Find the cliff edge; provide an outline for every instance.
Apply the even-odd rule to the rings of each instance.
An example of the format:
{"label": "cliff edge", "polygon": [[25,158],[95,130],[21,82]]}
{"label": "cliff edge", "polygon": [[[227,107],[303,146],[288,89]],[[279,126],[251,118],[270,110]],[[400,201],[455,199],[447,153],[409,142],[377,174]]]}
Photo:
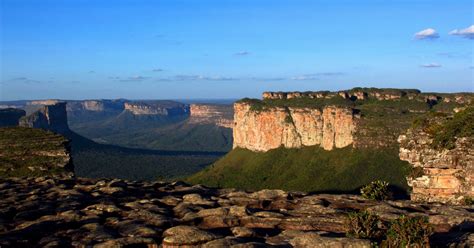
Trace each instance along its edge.
{"label": "cliff edge", "polygon": [[408,183],[412,188],[411,199],[417,201],[434,202],[453,203],[457,204],[474,199],[474,107],[470,107],[453,115],[432,115],[426,118],[420,120],[410,129],[404,134],[400,135],[398,140],[400,144],[400,159],[407,161],[414,167],[413,172],[407,178]]}

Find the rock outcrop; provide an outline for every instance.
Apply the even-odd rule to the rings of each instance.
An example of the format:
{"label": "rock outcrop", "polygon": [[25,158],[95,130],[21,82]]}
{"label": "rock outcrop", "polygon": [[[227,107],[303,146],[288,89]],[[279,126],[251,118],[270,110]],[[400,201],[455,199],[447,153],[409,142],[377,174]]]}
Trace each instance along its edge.
{"label": "rock outcrop", "polygon": [[190,118],[188,122],[198,124],[212,124],[223,127],[228,128],[233,128],[233,109],[232,105],[214,104],[190,104]]}
{"label": "rock outcrop", "polygon": [[234,103],[234,117],[235,125],[233,130],[234,146],[248,149],[254,151],[266,151],[283,146],[287,148],[298,148],[302,146],[311,146],[318,145],[327,150],[345,147],[353,143],[353,137],[356,127],[354,119],[356,115],[351,108],[327,106],[322,109],[279,107],[270,108],[263,111],[257,111],[252,109],[252,105],[244,102]]}
{"label": "rock outcrop", "polygon": [[231,189],[208,188],[200,185],[193,186],[178,182],[174,183],[87,179],[82,178],[66,179],[51,177],[0,179],[0,211],[1,215],[0,230],[0,246],[5,247],[167,247],[372,247],[369,240],[344,237],[349,228],[346,224],[348,212],[366,210],[377,215],[386,223],[402,215],[427,217],[435,232],[430,240],[433,247],[471,247],[474,238],[472,226],[474,217],[469,206],[450,206],[435,204],[419,204],[408,201],[372,201],[353,195],[308,194],[275,190],[248,192]]}
{"label": "rock outcrop", "polygon": [[[433,135],[428,128],[422,126],[409,129],[405,134],[401,135],[398,140],[400,144],[400,159],[407,161],[414,167],[413,173],[407,178],[407,182],[412,188],[411,199],[415,201],[434,202],[451,203],[456,204],[463,203],[474,199],[474,136],[462,137],[455,137],[452,147],[437,147],[433,146],[434,139]],[[428,125],[439,125],[446,122],[445,118],[433,118]],[[472,123],[465,123],[464,125],[471,125],[472,129]],[[474,117],[474,112],[470,114]]]}
{"label": "rock outcrop", "polygon": [[63,134],[69,131],[67,119],[66,104],[65,102],[60,102],[53,105],[49,105],[43,106],[38,110],[28,116],[21,118],[19,125],[23,127],[38,128],[44,129]]}
{"label": "rock outcrop", "polygon": [[13,108],[8,108],[4,109],[0,109],[0,127],[17,126],[18,126],[20,118],[26,115],[26,113],[24,110]]}
{"label": "rock outcrop", "polygon": [[0,128],[0,177],[22,177],[46,175],[53,175],[65,177],[70,177],[74,175],[73,167],[71,160],[68,140],[61,136],[45,130],[29,128],[15,127],[10,127],[6,128]]}
{"label": "rock outcrop", "polygon": [[345,99],[358,100],[376,99],[377,100],[395,100],[405,98],[411,100],[423,101],[435,104],[439,101],[449,102],[453,102],[461,104],[469,104],[474,102],[474,98],[472,94],[468,93],[440,94],[430,93],[421,93],[421,91],[414,89],[395,89],[373,88],[354,88],[352,89],[335,92],[325,91],[303,92],[264,92],[262,95],[262,99],[277,100],[304,98],[317,99],[331,99],[339,96]]}
{"label": "rock outcrop", "polygon": [[175,102],[167,101],[160,101],[152,102],[154,101],[144,102],[125,102],[124,106],[125,110],[135,115],[160,115],[169,116],[180,115],[184,115],[189,113],[189,109],[187,105]]}

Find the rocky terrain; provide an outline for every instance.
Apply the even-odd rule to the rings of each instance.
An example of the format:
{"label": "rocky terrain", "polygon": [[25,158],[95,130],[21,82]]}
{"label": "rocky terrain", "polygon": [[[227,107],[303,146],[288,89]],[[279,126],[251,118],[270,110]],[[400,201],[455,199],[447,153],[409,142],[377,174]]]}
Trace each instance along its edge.
{"label": "rocky terrain", "polygon": [[[474,108],[472,108],[458,112],[453,117],[444,115],[432,117],[413,127],[399,137],[400,147],[400,158],[407,161],[414,166],[414,172],[408,176],[408,184],[412,187],[411,200],[426,202],[438,202],[458,204],[474,200]],[[445,142],[435,146],[436,141]]]}
{"label": "rocky terrain", "polygon": [[189,122],[195,124],[213,124],[221,127],[228,128],[233,128],[233,109],[232,105],[212,104],[190,104],[190,117]]}
{"label": "rocky terrain", "polygon": [[143,182],[117,180],[69,179],[40,177],[36,178],[0,179],[0,246],[5,247],[123,247],[127,246],[172,247],[371,247],[371,240],[348,238],[344,235],[348,231],[347,214],[353,211],[366,210],[379,216],[384,222],[395,219],[402,214],[410,216],[426,216],[436,233],[429,239],[433,247],[451,246],[468,247],[474,244],[473,228],[474,218],[472,206],[452,206],[414,203],[409,201],[379,201],[367,200],[355,195],[309,194],[276,190],[265,190],[254,192],[246,192],[233,189],[208,188],[200,185],[191,186],[183,183]]}

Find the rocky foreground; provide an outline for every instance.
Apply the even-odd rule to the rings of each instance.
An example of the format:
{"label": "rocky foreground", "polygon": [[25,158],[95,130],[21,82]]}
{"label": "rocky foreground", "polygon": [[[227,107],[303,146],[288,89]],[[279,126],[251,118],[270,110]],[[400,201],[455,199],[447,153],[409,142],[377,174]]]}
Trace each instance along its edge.
{"label": "rocky foreground", "polygon": [[384,221],[393,220],[402,214],[427,216],[435,232],[430,241],[435,246],[450,246],[472,247],[474,240],[474,206],[452,206],[432,203],[420,204],[407,201],[389,201],[381,202],[369,200],[353,195],[308,194],[275,190],[264,190],[256,192],[247,192],[230,189],[214,189],[199,185],[191,186],[184,183],[138,182],[118,180],[76,179],[63,179],[48,177],[0,179],[0,247],[68,247],[72,246],[101,247],[143,246],[156,247],[198,246],[205,247],[370,247],[370,240],[345,238],[347,213],[365,209],[380,216]]}

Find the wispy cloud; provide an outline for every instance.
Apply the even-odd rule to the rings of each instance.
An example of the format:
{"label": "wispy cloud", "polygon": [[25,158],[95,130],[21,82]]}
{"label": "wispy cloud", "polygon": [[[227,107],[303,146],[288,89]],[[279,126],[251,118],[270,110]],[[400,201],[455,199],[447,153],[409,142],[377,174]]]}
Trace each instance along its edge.
{"label": "wispy cloud", "polygon": [[[13,78],[9,80],[4,81],[4,84],[9,83],[19,83],[30,84],[34,84],[41,83],[41,81],[28,78],[29,77],[16,77],[18,78]],[[52,82],[51,80],[50,82]]]}
{"label": "wispy cloud", "polygon": [[474,25],[472,25],[464,29],[455,29],[448,33],[451,35],[461,36],[461,37],[469,39],[474,39]]}
{"label": "wispy cloud", "polygon": [[436,39],[440,37],[436,30],[432,28],[429,28],[422,30],[414,34],[415,39],[422,40],[426,39],[431,40]]}
{"label": "wispy cloud", "polygon": [[250,52],[246,51],[241,51],[233,54],[236,56],[245,56],[250,55]]}
{"label": "wispy cloud", "polygon": [[199,81],[197,80],[206,81],[231,81],[238,80],[238,78],[221,76],[213,76],[195,75],[177,75],[172,78],[178,81]]}
{"label": "wispy cloud", "polygon": [[420,67],[427,68],[438,68],[442,67],[442,65],[437,63],[427,63],[429,64],[424,64],[420,65]]}
{"label": "wispy cloud", "polygon": [[307,74],[295,76],[290,78],[290,79],[299,81],[308,80],[317,80],[321,78],[322,77],[328,77],[341,76],[345,74],[346,73],[340,72],[321,72],[319,73]]}
{"label": "wispy cloud", "polygon": [[87,73],[94,74],[96,72],[92,70],[91,70]]}
{"label": "wispy cloud", "polygon": [[156,68],[151,71],[156,72],[160,72],[164,71],[164,70],[160,68]]}
{"label": "wispy cloud", "polygon": [[134,76],[130,77],[122,79],[118,79],[119,81],[124,82],[138,82],[143,81],[149,79],[150,79],[150,77],[138,76]]}

